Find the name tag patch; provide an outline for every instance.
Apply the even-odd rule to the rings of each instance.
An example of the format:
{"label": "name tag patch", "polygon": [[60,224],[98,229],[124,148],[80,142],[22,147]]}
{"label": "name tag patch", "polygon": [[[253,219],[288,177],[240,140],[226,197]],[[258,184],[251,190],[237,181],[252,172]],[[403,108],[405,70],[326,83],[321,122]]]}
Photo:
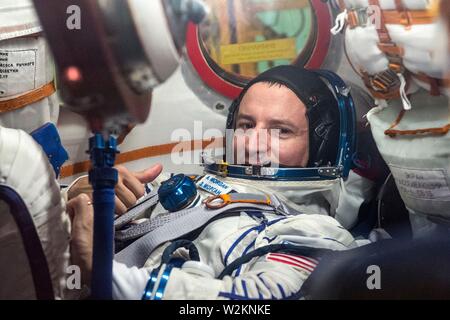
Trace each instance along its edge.
{"label": "name tag patch", "polygon": [[423,169],[403,168],[390,165],[391,171],[395,179],[398,188],[401,193],[415,199],[432,200],[450,201],[450,189],[446,179],[445,171],[441,169]]}
{"label": "name tag patch", "polygon": [[36,85],[36,59],[37,49],[31,49],[29,50],[0,50],[0,97],[10,96],[26,92],[35,89]]}
{"label": "name tag patch", "polygon": [[216,195],[226,194],[232,191],[232,188],[227,184],[211,175],[205,175],[202,179],[197,182],[197,186],[198,188],[210,193]]}

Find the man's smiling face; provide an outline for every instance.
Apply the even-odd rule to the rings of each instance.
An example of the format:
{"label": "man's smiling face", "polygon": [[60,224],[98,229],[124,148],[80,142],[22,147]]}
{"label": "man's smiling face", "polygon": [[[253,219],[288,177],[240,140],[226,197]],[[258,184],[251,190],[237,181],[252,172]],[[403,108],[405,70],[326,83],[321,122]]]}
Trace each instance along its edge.
{"label": "man's smiling face", "polygon": [[245,153],[245,164],[261,165],[269,162],[292,167],[304,167],[308,164],[309,153],[308,121],[306,115],[306,107],[293,91],[282,85],[260,82],[251,86],[244,96],[240,104],[235,124],[234,148],[235,156]]}

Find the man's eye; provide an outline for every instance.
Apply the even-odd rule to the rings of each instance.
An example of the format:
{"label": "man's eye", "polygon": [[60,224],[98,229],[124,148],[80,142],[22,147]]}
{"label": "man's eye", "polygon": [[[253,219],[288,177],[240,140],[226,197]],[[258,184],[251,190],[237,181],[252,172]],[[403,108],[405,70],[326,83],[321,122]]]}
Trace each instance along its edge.
{"label": "man's eye", "polygon": [[293,131],[291,129],[287,128],[275,128],[275,130],[278,130],[279,134],[282,135],[289,135],[293,133]]}
{"label": "man's eye", "polygon": [[253,128],[253,124],[251,123],[238,123],[237,128],[241,129],[246,130]]}

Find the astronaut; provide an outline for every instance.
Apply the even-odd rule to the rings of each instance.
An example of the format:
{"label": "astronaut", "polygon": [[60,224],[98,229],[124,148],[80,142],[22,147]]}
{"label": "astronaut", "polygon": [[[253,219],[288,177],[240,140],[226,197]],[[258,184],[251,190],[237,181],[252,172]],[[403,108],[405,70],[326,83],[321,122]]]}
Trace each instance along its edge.
{"label": "astronaut", "polygon": [[[331,207],[338,211],[340,206],[352,208],[346,203],[361,204],[360,200],[342,201],[343,194],[348,195],[343,187],[350,179],[351,155],[355,147],[355,131],[352,99],[345,85],[335,74],[325,71],[315,72],[292,66],[280,66],[267,71],[251,81],[231,107],[227,127],[240,129],[245,136],[241,143],[237,132],[233,138],[236,142],[229,152],[236,153],[241,146],[245,149],[243,163],[233,164],[220,160],[205,159],[205,175],[197,177],[177,175],[170,178],[160,177],[148,187],[153,188],[141,204],[151,208],[142,214],[132,209],[116,220],[116,244],[129,241],[116,255],[113,273],[113,297],[117,299],[272,299],[299,298],[302,284],[316,266],[323,250],[344,250],[358,245],[350,233],[335,219],[328,214]],[[89,282],[92,265],[92,207],[85,195],[80,195],[68,203],[68,211],[75,217],[72,244],[74,258],[84,271],[83,280]],[[256,148],[262,131],[247,132],[253,128],[278,131],[279,157],[274,157],[270,150],[274,145],[261,149]],[[334,204],[330,203],[341,187],[343,191]],[[356,186],[365,185],[353,176]]]}

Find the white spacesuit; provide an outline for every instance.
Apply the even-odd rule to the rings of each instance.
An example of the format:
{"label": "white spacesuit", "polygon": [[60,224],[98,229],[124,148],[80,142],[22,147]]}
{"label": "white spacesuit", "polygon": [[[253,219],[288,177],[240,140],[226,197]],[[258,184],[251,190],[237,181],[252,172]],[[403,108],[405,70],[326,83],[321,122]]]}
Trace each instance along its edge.
{"label": "white spacesuit", "polygon": [[[5,262],[0,265],[1,283],[0,298],[17,299],[41,299],[62,298],[65,287],[66,270],[69,260],[69,219],[65,212],[65,206],[56,177],[56,173],[67,155],[62,149],[56,129],[52,124],[56,124],[59,112],[59,105],[55,90],[54,69],[49,48],[42,34],[42,30],[31,1],[25,0],[5,0],[0,2],[0,177],[0,200],[0,255]],[[45,129],[37,134],[34,140],[29,134],[40,128]],[[53,156],[56,160],[52,169],[50,160]],[[45,285],[47,279],[50,286]]]}
{"label": "white spacesuit", "polygon": [[[209,223],[191,244],[197,248],[200,260],[185,262],[181,268],[163,266],[159,268],[163,251],[169,244],[160,247],[151,254],[144,268],[128,268],[123,264],[116,262],[114,266],[113,295],[115,299],[140,299],[146,289],[146,299],[275,299],[294,298],[302,284],[318,263],[316,259],[302,255],[297,252],[289,253],[288,244],[337,250],[343,250],[356,246],[353,237],[333,218],[321,215],[301,215],[290,217],[281,216],[274,213],[258,211],[243,211],[235,216],[225,218]],[[232,276],[227,276],[222,279],[216,277],[232,262],[258,249],[277,244],[281,245],[286,249],[257,256],[237,267]],[[186,252],[180,250],[173,257],[186,257]]]}
{"label": "white spacesuit", "polygon": [[[271,81],[288,86],[308,107],[308,120],[319,128],[323,120],[332,118],[332,109],[338,110],[336,100],[341,101],[341,117],[321,137],[312,137],[310,162],[322,163],[316,167],[298,168],[277,168],[236,165],[205,159],[205,175],[199,177],[175,176],[161,183],[166,177],[161,177],[152,184],[149,196],[141,203],[152,209],[144,214],[133,213],[133,209],[117,221],[116,239],[120,244],[129,241],[116,255],[113,276],[113,295],[115,299],[270,299],[300,298],[299,289],[317,264],[322,250],[343,250],[359,246],[352,235],[335,219],[329,216],[330,212],[350,212],[350,221],[362,202],[368,184],[349,171],[355,146],[351,141],[355,133],[354,105],[342,82],[332,73],[314,73],[290,65],[271,69],[254,79],[246,88],[258,82]],[[337,134],[340,145],[339,152],[330,152],[329,148],[336,149],[336,144],[327,145],[328,135]],[[231,106],[228,126],[232,123],[240,102],[246,91]],[[339,154],[336,161],[319,161]],[[351,192],[345,189],[346,182],[350,186]],[[327,80],[334,85],[327,87]]]}
{"label": "white spacesuit", "polygon": [[[343,12],[340,17],[346,17],[345,41],[349,60],[360,75],[373,96],[378,99],[378,106],[369,112],[367,118],[370,123],[373,135],[381,154],[388,165],[395,180],[401,196],[410,214],[411,225],[415,236],[425,235],[441,224],[448,224],[448,214],[450,207],[450,194],[448,173],[450,152],[449,135],[449,115],[448,88],[445,84],[448,65],[447,39],[444,24],[439,21],[439,1],[413,0],[392,1],[372,0],[344,0],[340,2]],[[443,47],[440,53],[437,49]]]}

